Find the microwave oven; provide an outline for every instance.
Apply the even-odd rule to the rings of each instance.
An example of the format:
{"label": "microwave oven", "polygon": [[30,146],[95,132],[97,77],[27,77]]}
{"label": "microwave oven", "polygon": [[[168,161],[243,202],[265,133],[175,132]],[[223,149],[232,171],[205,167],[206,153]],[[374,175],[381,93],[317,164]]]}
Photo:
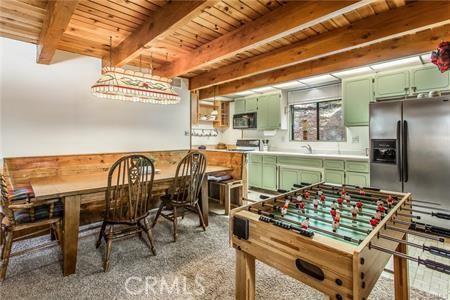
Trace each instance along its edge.
{"label": "microwave oven", "polygon": [[257,127],[257,114],[258,113],[255,112],[251,113],[237,114],[233,115],[233,129],[256,129]]}

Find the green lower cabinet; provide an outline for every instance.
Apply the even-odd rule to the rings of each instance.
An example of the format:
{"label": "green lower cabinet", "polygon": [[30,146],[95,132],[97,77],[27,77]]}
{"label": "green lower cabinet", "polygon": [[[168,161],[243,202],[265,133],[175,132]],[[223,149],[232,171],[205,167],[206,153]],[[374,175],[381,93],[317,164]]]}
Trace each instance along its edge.
{"label": "green lower cabinet", "polygon": [[305,183],[312,184],[321,182],[322,176],[321,172],[320,171],[302,170],[301,170],[299,175],[299,183]]}
{"label": "green lower cabinet", "polygon": [[345,182],[345,175],[344,171],[330,170],[325,170],[324,173],[324,180],[326,183],[339,184],[344,184]]}
{"label": "green lower cabinet", "polygon": [[263,163],[262,170],[262,188],[269,190],[276,190],[277,188],[277,169],[276,165],[264,164]]}
{"label": "green lower cabinet", "polygon": [[257,187],[261,188],[262,186],[262,165],[261,163],[249,162],[249,169],[248,173],[249,181],[249,186],[253,187]]}
{"label": "green lower cabinet", "polygon": [[293,169],[284,168],[280,168],[280,184],[279,188],[282,189],[286,190],[290,190],[292,189],[294,184],[298,184],[299,182],[299,170]]}
{"label": "green lower cabinet", "polygon": [[345,183],[348,184],[353,185],[366,187],[370,186],[369,175],[368,173],[362,173],[350,172],[346,172],[346,178]]}

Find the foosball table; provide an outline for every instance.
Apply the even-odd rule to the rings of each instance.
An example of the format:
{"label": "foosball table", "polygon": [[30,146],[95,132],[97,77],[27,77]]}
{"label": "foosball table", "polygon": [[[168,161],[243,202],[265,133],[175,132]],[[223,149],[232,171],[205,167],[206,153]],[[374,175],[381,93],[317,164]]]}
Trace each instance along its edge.
{"label": "foosball table", "polygon": [[436,255],[450,258],[450,251],[442,248],[415,244],[407,240],[407,234],[413,234],[444,243],[444,238],[426,233],[410,230],[415,218],[411,194],[384,191],[379,189],[350,186],[340,186],[321,183],[306,186],[238,208],[232,211],[230,222],[230,237],[232,245],[236,250],[236,299],[255,299],[255,258],[326,294],[332,299],[366,299],[369,295],[392,255],[394,256],[395,299],[409,299],[408,270],[408,260],[412,260],[428,268],[450,274],[450,266],[431,260],[407,255],[407,246],[419,247]]}

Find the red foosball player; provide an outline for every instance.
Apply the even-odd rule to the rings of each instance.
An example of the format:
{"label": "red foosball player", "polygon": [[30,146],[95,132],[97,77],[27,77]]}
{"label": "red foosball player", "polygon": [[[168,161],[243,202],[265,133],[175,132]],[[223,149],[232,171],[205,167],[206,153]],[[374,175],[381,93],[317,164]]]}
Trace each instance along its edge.
{"label": "red foosball player", "polygon": [[387,205],[389,209],[392,208],[394,202],[394,198],[390,195],[389,195],[386,200],[387,204]]}
{"label": "red foosball player", "polygon": [[320,200],[322,204],[322,206],[326,206],[325,205],[326,196],[323,194],[321,195],[320,196]]}
{"label": "red foosball player", "polygon": [[301,200],[298,204],[298,208],[303,212],[301,213],[305,213],[305,203],[302,201]]}
{"label": "red foosball player", "polygon": [[352,209],[351,207],[351,212],[353,220],[354,221],[356,220],[359,210],[356,206],[357,205],[353,205]]}
{"label": "red foosball player", "polygon": [[332,227],[333,232],[336,232],[339,226],[339,222],[337,222],[333,220]]}
{"label": "red foosball player", "polygon": [[308,199],[309,199],[310,195],[310,193],[311,192],[307,191],[305,193],[305,198]]}
{"label": "red foosball player", "polygon": [[347,192],[344,197],[344,198],[348,207],[349,206],[351,205],[351,197]]}
{"label": "red foosball player", "polygon": [[376,202],[376,205],[379,206],[384,204],[384,202],[380,199],[379,198]]}
{"label": "red foosball player", "polygon": [[331,204],[330,205],[330,206],[332,209],[336,209],[336,202],[334,199]]}
{"label": "red foosball player", "polygon": [[359,194],[365,196],[366,194],[366,192],[362,189],[360,189],[359,192]]}
{"label": "red foosball player", "polygon": [[319,209],[318,208],[319,200],[318,202],[317,195],[313,200],[314,211],[315,210]]}
{"label": "red foosball player", "polygon": [[356,207],[358,208],[359,212],[362,212],[363,204],[361,201],[357,201],[359,202],[356,202]]}
{"label": "red foosball player", "polygon": [[385,212],[386,210],[383,204],[378,206],[378,210],[380,211],[382,218],[385,214]]}
{"label": "red foosball player", "polygon": [[303,220],[301,224],[301,228],[306,230],[307,229],[308,229],[310,222],[309,217],[306,217],[305,220]]}
{"label": "red foosball player", "polygon": [[373,228],[374,228],[378,225],[379,221],[374,217],[372,217],[370,221],[369,221],[372,227]]}
{"label": "red foosball player", "polygon": [[341,214],[337,209],[336,211],[336,215],[334,216],[334,220],[338,223],[340,223],[341,218]]}
{"label": "red foosball player", "polygon": [[379,221],[381,220],[382,216],[382,215],[379,209],[377,209],[374,217]]}
{"label": "red foosball player", "polygon": [[337,198],[337,200],[339,207],[342,207],[343,203],[343,201],[344,201],[342,197],[338,197],[340,198]]}
{"label": "red foosball player", "polygon": [[345,188],[342,188],[341,192],[341,196],[343,196],[347,193],[346,192]]}
{"label": "red foosball player", "polygon": [[336,215],[336,209],[335,208],[331,208],[330,213],[333,218],[333,220]]}

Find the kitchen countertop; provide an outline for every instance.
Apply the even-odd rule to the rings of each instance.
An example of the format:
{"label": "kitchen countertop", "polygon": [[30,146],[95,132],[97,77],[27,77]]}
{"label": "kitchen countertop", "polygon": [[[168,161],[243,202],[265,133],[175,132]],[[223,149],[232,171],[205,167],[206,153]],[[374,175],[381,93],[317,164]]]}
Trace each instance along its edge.
{"label": "kitchen countertop", "polygon": [[294,152],[284,151],[236,151],[238,150],[231,151],[223,149],[206,149],[207,151],[226,152],[236,152],[253,154],[264,155],[275,155],[292,156],[308,158],[336,159],[350,160],[363,161],[368,162],[370,157],[362,155],[342,154],[325,154],[315,153],[311,154]]}

